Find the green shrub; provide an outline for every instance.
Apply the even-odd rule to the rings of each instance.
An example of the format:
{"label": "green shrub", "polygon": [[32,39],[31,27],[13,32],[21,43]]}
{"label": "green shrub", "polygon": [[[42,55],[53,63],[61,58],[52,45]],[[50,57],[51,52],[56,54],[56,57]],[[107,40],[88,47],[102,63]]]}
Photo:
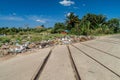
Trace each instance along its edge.
{"label": "green shrub", "polygon": [[9,43],[10,42],[10,38],[6,37],[0,37],[0,42],[3,43]]}

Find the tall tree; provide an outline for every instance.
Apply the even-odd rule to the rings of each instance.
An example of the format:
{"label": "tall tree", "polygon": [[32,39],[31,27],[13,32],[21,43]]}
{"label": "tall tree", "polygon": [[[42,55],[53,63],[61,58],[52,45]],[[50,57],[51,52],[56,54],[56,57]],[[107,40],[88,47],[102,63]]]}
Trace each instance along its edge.
{"label": "tall tree", "polygon": [[113,18],[109,20],[108,23],[109,28],[112,28],[116,34],[119,30],[120,28],[120,19],[114,18]]}
{"label": "tall tree", "polygon": [[80,18],[79,20],[78,16],[76,16],[72,11],[70,14],[69,12],[69,15],[67,15],[66,19],[67,17],[66,21],[67,29],[70,30],[73,28],[75,28],[76,24],[80,22]]}
{"label": "tall tree", "polygon": [[95,29],[99,27],[101,26],[99,25],[102,25],[106,23],[106,17],[102,15],[91,14],[90,13],[86,14],[82,19],[81,22],[83,23],[87,21],[90,21],[91,25],[90,24],[90,29]]}
{"label": "tall tree", "polygon": [[64,23],[55,23],[54,27],[52,31],[52,33],[58,33],[65,30],[65,26]]}

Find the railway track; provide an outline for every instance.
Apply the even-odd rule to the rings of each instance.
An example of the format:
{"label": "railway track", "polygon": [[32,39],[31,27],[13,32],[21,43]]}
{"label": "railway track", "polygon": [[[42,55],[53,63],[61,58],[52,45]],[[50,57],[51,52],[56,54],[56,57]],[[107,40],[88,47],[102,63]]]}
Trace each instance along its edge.
{"label": "railway track", "polygon": [[[113,45],[113,47],[116,46],[112,49],[116,50],[120,48],[115,48],[118,47],[120,46],[118,45],[111,44],[99,42],[100,44],[97,45],[97,44],[96,40],[95,43],[94,42],[88,43],[90,44],[85,43],[81,43],[68,45],[56,46],[55,50],[54,48],[41,51],[43,54],[37,54],[28,56],[21,58],[18,57],[18,61],[15,60],[15,62],[10,62],[9,65],[1,66],[1,74],[4,73],[3,75],[0,75],[1,80],[8,80],[6,79],[13,80],[18,80],[18,77],[20,77],[24,80],[65,80],[63,79],[70,80],[91,80],[95,79],[97,80],[103,78],[101,79],[110,80],[120,80],[120,67],[119,69],[120,63],[120,56],[117,54],[113,54],[111,50]],[[17,65],[17,67],[15,71],[13,67],[13,66],[10,65],[17,62],[21,62]],[[100,45],[105,44],[106,47],[109,46],[108,48],[104,49],[104,47],[97,47],[93,46],[94,43],[97,46],[102,46]],[[24,59],[26,58],[26,62],[25,63],[21,63],[24,61],[20,61]],[[20,65],[24,65],[23,69],[20,69]],[[10,75],[10,77],[8,74],[7,79],[6,76],[5,76],[6,74],[9,73]],[[110,46],[110,50],[108,53],[107,51],[109,48]],[[119,54],[119,50],[115,52]],[[12,76],[16,74],[18,75],[14,77]],[[12,72],[15,73],[11,75],[11,71]],[[8,67],[10,66],[12,69],[12,70]],[[6,70],[8,71],[10,71],[6,73]],[[23,75],[23,72],[27,72],[25,73]],[[111,41],[110,43],[113,41],[111,39]],[[27,78],[23,77],[26,76]],[[39,51],[37,52],[39,53]],[[7,62],[6,64],[8,64]],[[36,64],[33,64],[34,63]],[[7,68],[4,68],[5,67]],[[26,75],[27,74],[29,75]]]}
{"label": "railway track", "polygon": [[95,40],[97,41],[109,43],[111,43],[115,44],[120,45],[120,42],[111,40],[106,40],[108,41],[102,40]]}
{"label": "railway track", "polygon": [[[49,52],[49,53],[45,58],[42,64],[43,65],[40,65],[38,69],[36,71],[31,80],[39,80],[40,77],[42,72],[43,72],[46,65],[52,53],[53,47]],[[67,46],[69,58],[70,58],[71,65],[74,73],[75,77],[76,80],[81,80],[80,76],[75,63],[72,56],[69,46]]]}
{"label": "railway track", "polygon": [[52,50],[55,48],[53,47],[49,52],[48,54],[45,58],[42,64],[43,65],[40,65],[31,79],[32,80],[38,80],[41,74],[44,69],[44,68],[46,65],[48,61],[50,56],[51,56]]}
{"label": "railway track", "polygon": [[119,41],[117,40],[118,41],[111,39],[107,39],[105,40],[110,40],[111,41],[120,43],[120,39]]}
{"label": "railway track", "polygon": [[[38,80],[40,77],[42,72],[43,72],[46,65],[51,55],[53,48],[49,51],[49,52],[47,56],[45,58],[42,64],[43,65],[40,65],[33,76],[31,80]],[[75,79],[77,80],[81,80],[81,78],[76,65],[73,57],[71,51],[69,47],[69,45],[67,45],[68,53],[70,60],[71,65],[73,70],[73,74],[75,75]],[[72,46],[81,52],[88,57],[96,62],[102,66],[106,69],[113,73],[114,74],[118,77],[120,78],[120,75],[118,74],[114,71],[108,67],[106,66],[98,60],[88,54],[79,48],[74,45],[72,45]],[[94,49],[108,55],[114,57],[118,59],[120,59],[120,57],[116,56],[112,54],[101,50],[86,44],[82,43],[79,44],[81,44],[93,49]]]}
{"label": "railway track", "polygon": [[88,47],[96,50],[108,55],[114,57],[118,59],[120,59],[120,57],[114,55],[110,53],[106,52],[102,50],[91,46],[83,43],[79,43],[81,44]]}
{"label": "railway track", "polygon": [[118,74],[114,71],[108,67],[103,64],[99,61],[93,57],[89,55],[84,51],[77,47],[73,45],[72,46],[81,52],[85,55],[93,60],[108,70],[120,78],[120,75]]}
{"label": "railway track", "polygon": [[72,55],[71,51],[70,50],[69,46],[67,46],[69,52],[69,56],[71,63],[72,68],[73,68],[76,80],[81,80],[78,70],[75,63],[73,58]]}

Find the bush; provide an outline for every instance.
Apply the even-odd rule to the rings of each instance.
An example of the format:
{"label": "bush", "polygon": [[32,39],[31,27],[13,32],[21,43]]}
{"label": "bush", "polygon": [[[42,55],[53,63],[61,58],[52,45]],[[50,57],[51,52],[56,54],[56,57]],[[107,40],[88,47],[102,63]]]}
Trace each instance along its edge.
{"label": "bush", "polygon": [[0,37],[0,42],[3,43],[9,43],[10,42],[10,38],[4,37]]}

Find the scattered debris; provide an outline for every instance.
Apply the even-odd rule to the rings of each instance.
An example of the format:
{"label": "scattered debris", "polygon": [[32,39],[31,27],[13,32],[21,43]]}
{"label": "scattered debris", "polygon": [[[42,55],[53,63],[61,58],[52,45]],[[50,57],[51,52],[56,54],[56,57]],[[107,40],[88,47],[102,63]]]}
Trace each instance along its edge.
{"label": "scattered debris", "polygon": [[65,37],[58,38],[51,40],[43,40],[45,41],[31,43],[28,41],[23,44],[16,43],[15,45],[11,45],[11,44],[12,43],[8,44],[7,43],[1,46],[0,51],[0,57],[5,55],[12,54],[25,53],[23,52],[30,51],[32,49],[40,48],[40,49],[49,47],[57,45],[62,45],[74,43],[78,42],[82,42],[93,39],[95,38],[91,36],[63,36]]}

